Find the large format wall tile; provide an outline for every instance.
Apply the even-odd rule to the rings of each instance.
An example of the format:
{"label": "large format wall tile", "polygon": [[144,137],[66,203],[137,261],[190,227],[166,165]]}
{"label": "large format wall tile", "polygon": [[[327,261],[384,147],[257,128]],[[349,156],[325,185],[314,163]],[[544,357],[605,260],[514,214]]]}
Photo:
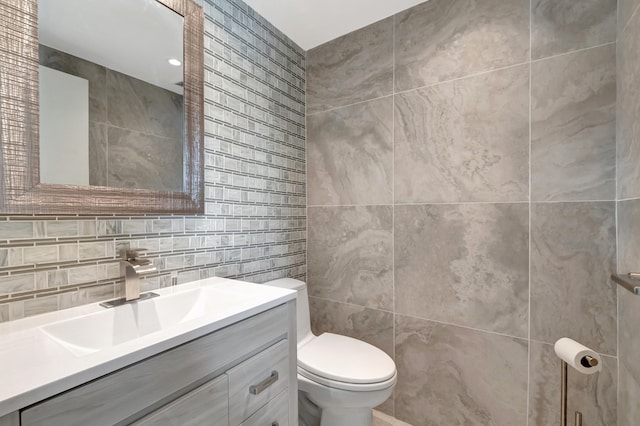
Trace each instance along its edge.
{"label": "large format wall tile", "polygon": [[[620,377],[619,426],[635,426],[640,415],[640,366],[638,359],[640,352],[640,337],[638,333],[638,326],[640,322],[640,297],[634,295],[619,286],[618,292],[619,326],[619,356],[621,373]],[[640,271],[640,199],[618,202],[618,272],[622,274]]]}
{"label": "large format wall tile", "polygon": [[616,44],[608,45],[534,62],[532,66],[531,182],[532,201],[611,200],[615,198],[616,106]]}
{"label": "large format wall tile", "polygon": [[393,123],[393,96],[379,99],[310,116],[307,122],[307,145],[308,205],[365,204],[392,204],[393,156],[392,127]]}
{"label": "large format wall tile", "polygon": [[143,81],[115,71],[109,70],[107,74],[108,106],[109,104],[108,115],[109,124],[123,128],[130,129],[156,136],[183,140],[183,96]]}
{"label": "large format wall tile", "polygon": [[388,18],[324,44],[307,52],[306,85],[307,113],[311,114],[333,108],[347,105],[391,94],[393,90],[393,18]]}
{"label": "large format wall tile", "polygon": [[309,235],[308,256],[308,275],[309,295],[372,308],[391,310],[393,306],[393,267],[392,206],[378,206],[376,207],[316,207],[308,208],[308,231]]}
{"label": "large format wall tile", "polygon": [[616,249],[615,238],[615,203],[610,202],[594,203],[549,203],[532,205],[531,230],[531,339],[553,344],[560,337],[570,337],[603,354],[616,355],[617,336],[616,323],[616,289],[608,277],[615,268]]}
{"label": "large format wall tile", "polygon": [[532,0],[532,59],[538,59],[616,41],[616,24],[617,0]]}
{"label": "large format wall tile", "polygon": [[[616,425],[617,413],[616,406],[617,394],[617,362],[615,358],[603,355],[603,368],[601,372],[590,375],[580,374],[569,366],[568,375],[568,412],[571,420],[575,411],[580,411],[583,415],[585,423],[591,426],[607,426]],[[530,342],[530,365],[529,424],[537,426],[555,426],[560,424],[560,397],[561,375],[561,361],[555,353],[553,345],[536,342]]]}
{"label": "large format wall tile", "polygon": [[[640,401],[640,377],[634,375],[630,367],[631,362],[637,364],[637,354],[635,354],[635,359],[628,362],[622,359],[620,361],[620,375],[618,409],[618,426],[637,426],[640,415],[640,404],[637,402]],[[637,339],[637,333],[634,338]]]}
{"label": "large format wall tile", "polygon": [[396,15],[395,46],[395,86],[398,91],[407,90],[498,68],[526,62],[529,58],[529,0],[430,0]]}
{"label": "large format wall tile", "polygon": [[400,94],[395,96],[395,201],[400,203],[494,201],[526,201],[528,197],[529,105],[529,65],[523,65]]}
{"label": "large format wall tile", "polygon": [[617,184],[618,198],[623,199],[640,197],[640,121],[637,117],[640,117],[640,12],[637,12],[626,31],[621,36],[619,42],[618,73],[617,144]]}
{"label": "large format wall tile", "polygon": [[107,172],[108,186],[123,188],[139,188],[166,191],[183,191],[183,143],[181,138],[177,140],[154,136],[130,130],[110,127],[108,131],[108,163]]}
{"label": "large format wall tile", "polygon": [[621,37],[621,33],[627,26],[634,13],[638,11],[640,7],[640,0],[619,0],[618,5],[618,34],[619,40]]}
{"label": "large format wall tile", "polygon": [[392,312],[378,310],[311,297],[310,304],[312,331],[317,335],[327,332],[345,335],[365,341],[383,350],[390,356],[394,357],[394,338],[393,334],[394,326],[394,316]]}
{"label": "large format wall tile", "polygon": [[486,425],[509,426],[526,425],[527,389],[527,344],[525,340],[471,330],[398,315],[396,319],[396,362],[398,370],[398,383],[396,387],[396,417],[415,426],[430,425]]}
{"label": "large format wall tile", "polygon": [[403,314],[523,337],[527,337],[528,313],[528,205],[524,204],[483,204],[447,205],[397,206],[395,210],[395,226],[394,233],[396,312]]}

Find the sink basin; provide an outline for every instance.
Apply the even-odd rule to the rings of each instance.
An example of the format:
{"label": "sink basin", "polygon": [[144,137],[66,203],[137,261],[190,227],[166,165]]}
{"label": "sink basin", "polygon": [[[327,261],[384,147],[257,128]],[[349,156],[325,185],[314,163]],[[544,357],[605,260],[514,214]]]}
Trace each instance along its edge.
{"label": "sink basin", "polygon": [[97,352],[149,334],[161,331],[204,316],[213,310],[221,310],[243,299],[241,295],[229,292],[221,293],[210,288],[200,288],[130,303],[110,309],[40,327],[41,331],[78,357]]}

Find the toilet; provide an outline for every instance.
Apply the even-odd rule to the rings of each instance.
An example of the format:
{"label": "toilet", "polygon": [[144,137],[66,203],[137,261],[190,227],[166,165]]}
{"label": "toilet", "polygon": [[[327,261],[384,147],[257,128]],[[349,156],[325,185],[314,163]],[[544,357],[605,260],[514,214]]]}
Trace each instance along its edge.
{"label": "toilet", "polygon": [[297,370],[299,397],[300,426],[372,426],[372,408],[382,403],[390,397],[397,381],[397,374],[394,362],[386,353],[372,345],[356,339],[328,332],[317,336],[311,333],[308,295],[306,283],[295,279],[285,278],[268,282],[265,284],[297,291],[297,347],[298,351]]}

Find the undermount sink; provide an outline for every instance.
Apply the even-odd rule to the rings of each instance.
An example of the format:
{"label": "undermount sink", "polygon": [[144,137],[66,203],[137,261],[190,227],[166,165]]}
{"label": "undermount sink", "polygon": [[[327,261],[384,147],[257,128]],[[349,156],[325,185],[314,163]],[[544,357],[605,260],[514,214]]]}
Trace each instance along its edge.
{"label": "undermount sink", "polygon": [[45,334],[77,356],[81,356],[97,352],[149,334],[165,330],[180,324],[202,317],[213,310],[221,310],[243,299],[243,295],[227,292],[222,293],[211,288],[199,288],[130,303],[110,309],[40,327]]}

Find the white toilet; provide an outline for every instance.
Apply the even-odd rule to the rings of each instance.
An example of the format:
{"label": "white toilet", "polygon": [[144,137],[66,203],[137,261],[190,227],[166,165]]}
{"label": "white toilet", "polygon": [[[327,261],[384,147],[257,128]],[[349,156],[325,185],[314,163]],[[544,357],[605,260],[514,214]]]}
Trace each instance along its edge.
{"label": "white toilet", "polygon": [[318,336],[311,334],[309,306],[307,288],[304,282],[289,278],[269,281],[265,284],[297,291],[297,317],[299,406],[301,426],[372,426],[372,408],[384,402],[391,395],[397,380],[396,368],[392,359],[380,349],[357,339],[326,332]]}

